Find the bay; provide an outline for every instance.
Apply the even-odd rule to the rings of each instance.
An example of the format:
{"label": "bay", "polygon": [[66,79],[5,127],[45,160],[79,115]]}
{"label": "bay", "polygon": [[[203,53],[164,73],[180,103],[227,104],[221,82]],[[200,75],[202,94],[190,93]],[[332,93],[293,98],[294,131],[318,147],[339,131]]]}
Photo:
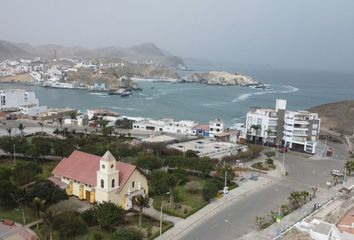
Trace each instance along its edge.
{"label": "bay", "polygon": [[[123,115],[156,118],[173,118],[177,120],[194,120],[201,123],[205,123],[214,118],[221,118],[230,126],[238,122],[243,122],[245,115],[250,107],[274,107],[275,99],[280,98],[287,99],[289,109],[306,109],[318,105],[331,102],[354,99],[354,72],[343,72],[260,68],[237,68],[237,70],[265,83],[271,89],[265,90],[247,87],[229,86],[212,86],[195,83],[175,83],[143,81],[139,82],[144,90],[140,92],[135,92],[132,96],[124,98],[117,96],[109,96],[104,93],[96,93],[83,90],[57,89],[44,88],[39,86],[29,86],[12,83],[1,83],[0,88],[20,88],[35,91],[41,105],[46,105],[50,107],[67,107],[76,108],[83,112],[88,109],[103,108],[119,112]],[[233,72],[234,68],[225,66],[213,66],[213,70],[225,70]],[[196,66],[195,70],[205,70]]]}

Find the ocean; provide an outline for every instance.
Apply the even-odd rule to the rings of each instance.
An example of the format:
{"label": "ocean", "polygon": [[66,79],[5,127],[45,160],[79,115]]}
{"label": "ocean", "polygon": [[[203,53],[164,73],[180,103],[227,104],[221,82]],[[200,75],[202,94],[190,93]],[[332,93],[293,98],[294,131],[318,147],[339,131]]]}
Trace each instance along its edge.
{"label": "ocean", "polygon": [[[338,101],[354,99],[354,72],[317,71],[311,70],[298,70],[263,68],[237,68],[237,72],[241,72],[265,83],[271,89],[267,90],[235,86],[212,86],[194,83],[177,83],[143,81],[139,83],[144,90],[139,92],[135,92],[132,96],[124,98],[117,96],[109,96],[104,93],[96,93],[83,90],[56,89],[44,88],[37,86],[28,86],[17,84],[1,83],[0,88],[20,88],[35,91],[41,105],[46,105],[50,107],[67,107],[76,108],[83,112],[93,108],[104,108],[119,112],[123,115],[156,118],[173,118],[177,120],[193,120],[204,124],[215,118],[221,118],[230,126],[243,121],[249,107],[273,107],[277,98],[287,99],[288,109],[305,109],[322,104]],[[233,68],[222,66],[214,66],[212,70],[227,70],[232,72]],[[207,70],[195,67],[194,70]]]}

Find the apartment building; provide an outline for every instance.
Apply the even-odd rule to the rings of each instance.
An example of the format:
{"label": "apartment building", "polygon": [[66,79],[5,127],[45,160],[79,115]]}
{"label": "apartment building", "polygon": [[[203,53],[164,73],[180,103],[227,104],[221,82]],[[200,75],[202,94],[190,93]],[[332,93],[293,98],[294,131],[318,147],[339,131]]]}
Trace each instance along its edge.
{"label": "apartment building", "polygon": [[0,90],[0,111],[6,112],[9,111],[19,111],[24,114],[29,115],[37,115],[48,110],[46,106],[39,106],[39,101],[36,97],[34,92],[30,92],[20,89],[3,89],[5,90]]}
{"label": "apartment building", "polygon": [[225,124],[224,124],[223,120],[219,119],[216,119],[209,122],[209,137],[211,138],[215,138],[215,134],[219,134],[223,132],[224,132],[225,128]]}
{"label": "apartment building", "polygon": [[273,145],[289,147],[291,149],[298,150],[314,154],[317,146],[320,127],[320,119],[317,113],[313,113],[306,111],[291,111],[286,109],[286,100],[281,99],[277,99],[275,109],[251,108],[247,114],[246,123],[246,128],[247,140],[254,142]]}

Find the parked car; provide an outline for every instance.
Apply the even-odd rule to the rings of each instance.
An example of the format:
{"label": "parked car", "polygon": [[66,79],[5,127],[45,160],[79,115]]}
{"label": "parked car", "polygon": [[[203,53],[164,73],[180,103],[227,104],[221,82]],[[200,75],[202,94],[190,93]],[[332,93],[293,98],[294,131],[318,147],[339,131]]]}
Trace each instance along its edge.
{"label": "parked car", "polygon": [[334,168],[331,172],[331,173],[333,176],[337,176],[341,177],[345,175],[339,170],[335,169]]}

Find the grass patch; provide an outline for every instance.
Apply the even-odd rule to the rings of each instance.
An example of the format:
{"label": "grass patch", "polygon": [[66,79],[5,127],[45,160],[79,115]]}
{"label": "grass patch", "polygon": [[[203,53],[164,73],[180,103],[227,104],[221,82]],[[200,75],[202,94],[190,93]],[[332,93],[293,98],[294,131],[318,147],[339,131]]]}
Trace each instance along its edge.
{"label": "grass patch", "polygon": [[[174,205],[171,209],[169,206],[169,196],[154,196],[153,206],[156,210],[160,211],[162,201],[164,205],[163,212],[169,215],[178,217],[185,218],[189,216],[194,213],[208,204],[202,197],[201,190],[195,193],[188,192],[185,186],[180,186],[176,188],[178,194],[174,198]],[[198,181],[201,187],[205,184],[205,180],[200,178],[192,177],[192,181]]]}
{"label": "grass patch", "polygon": [[269,168],[265,166],[262,162],[259,162],[252,164],[251,167],[256,169],[264,171],[268,171],[269,169]]}
{"label": "grass patch", "polygon": [[[22,214],[22,210],[18,208],[13,208],[11,209],[0,206],[0,219],[10,219],[18,223],[24,224],[23,221]],[[35,214],[31,208],[27,207],[25,207],[25,213],[26,223],[28,223],[32,222],[36,220],[35,215]]]}

